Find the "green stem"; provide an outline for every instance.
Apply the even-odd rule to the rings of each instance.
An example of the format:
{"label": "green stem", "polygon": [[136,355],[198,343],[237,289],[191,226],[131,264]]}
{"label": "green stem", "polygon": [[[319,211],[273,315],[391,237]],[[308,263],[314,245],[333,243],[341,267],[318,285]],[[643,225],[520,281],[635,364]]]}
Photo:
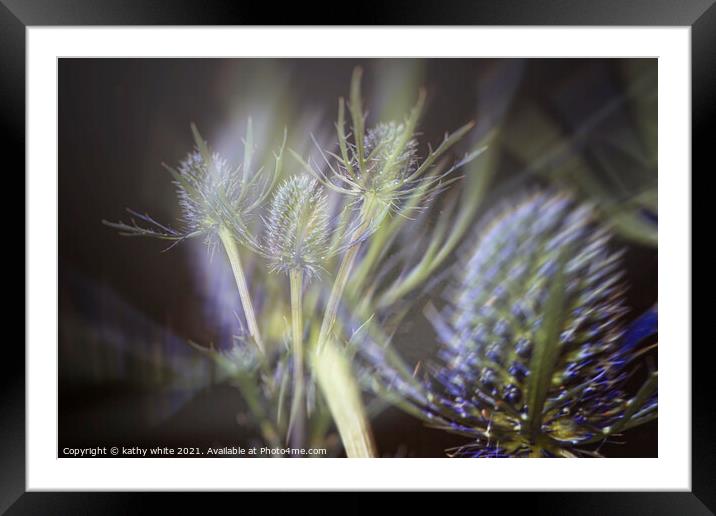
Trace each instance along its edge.
{"label": "green stem", "polygon": [[[372,434],[363,404],[360,389],[353,374],[350,362],[342,351],[330,337],[336,320],[337,310],[361,245],[357,243],[346,251],[340,266],[327,304],[313,357],[313,367],[317,381],[334,419],[348,457],[375,457],[375,449]],[[357,232],[356,239],[360,239],[369,227],[370,218],[365,217],[366,222]]]}
{"label": "green stem", "polygon": [[331,293],[326,306],[318,340],[318,351],[321,351],[322,347],[328,339],[336,321],[338,307],[348,281],[350,272],[354,264],[361,245],[355,244],[347,250],[340,265]]}
{"label": "green stem", "polygon": [[344,352],[331,341],[325,344],[322,349],[314,354],[312,363],[317,382],[327,402],[329,409],[338,429],[347,457],[352,458],[366,458],[375,457],[375,450],[372,435],[363,404],[360,391],[352,371],[351,365]]}
{"label": "green stem", "polygon": [[260,351],[264,351],[263,343],[260,334],[243,269],[241,263],[237,244],[230,230],[225,226],[221,226],[218,233],[221,241],[228,256],[236,283],[250,334],[254,339]]}
{"label": "green stem", "polygon": [[292,341],[294,391],[288,432],[290,441],[293,447],[300,448],[303,443],[305,428],[304,400],[304,374],[303,327],[302,286],[303,274],[301,270],[291,270],[289,276],[290,280]]}

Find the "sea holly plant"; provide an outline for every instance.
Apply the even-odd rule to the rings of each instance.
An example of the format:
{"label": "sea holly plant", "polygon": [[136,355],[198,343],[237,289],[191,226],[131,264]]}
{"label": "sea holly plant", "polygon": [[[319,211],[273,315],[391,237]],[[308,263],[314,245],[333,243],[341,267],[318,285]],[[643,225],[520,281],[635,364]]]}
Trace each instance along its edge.
{"label": "sea holly plant", "polygon": [[294,175],[281,184],[273,198],[265,224],[265,234],[261,252],[268,260],[270,269],[275,272],[285,273],[289,276],[291,307],[291,337],[293,360],[293,395],[289,431],[293,436],[292,441],[298,445],[303,441],[304,427],[304,388],[305,377],[304,362],[303,287],[304,281],[318,276],[326,259],[336,252],[327,248],[330,238],[329,215],[326,194],[316,180],[306,175]]}
{"label": "sea holly plant", "polygon": [[311,164],[292,150],[293,156],[321,185],[346,199],[349,213],[355,213],[356,222],[346,234],[351,243],[342,257],[325,308],[319,332],[312,349],[313,366],[317,381],[330,408],[349,456],[374,456],[375,447],[352,366],[339,344],[340,338],[335,330],[338,311],[363,244],[385,223],[391,213],[402,215],[412,210],[420,210],[434,195],[459,178],[450,176],[456,169],[472,160],[479,152],[472,153],[446,170],[439,166],[434,166],[436,161],[471,129],[474,124],[468,123],[451,135],[435,150],[431,150],[425,159],[419,160],[416,127],[424,106],[425,93],[421,91],[416,105],[402,123],[384,123],[366,131],[363,105],[360,88],[362,70],[354,70],[348,106],[352,121],[352,140],[346,132],[345,101],[339,98],[337,123],[338,153],[320,150],[324,164]]}
{"label": "sea holly plant", "polygon": [[406,367],[399,367],[383,345],[369,341],[363,345],[363,355],[372,370],[373,387],[381,395],[432,425],[469,438],[470,443],[455,448],[454,455],[481,457],[568,457],[599,454],[588,445],[605,441],[633,427],[657,418],[657,371],[649,370],[640,388],[630,393],[627,387],[638,360],[651,348],[639,345],[656,334],[657,311],[655,306],[631,323],[626,323],[625,288],[619,253],[612,250],[610,230],[599,223],[594,206],[577,203],[570,195],[538,193],[516,200],[486,218],[473,242],[465,246],[462,261],[456,266],[446,295],[447,305],[443,312],[429,311],[440,343],[437,356],[428,362],[423,380],[414,378]]}
{"label": "sea holly plant", "polygon": [[[317,145],[315,160],[290,150],[294,166],[286,173],[283,143],[263,167],[258,167],[250,122],[247,127],[242,163],[234,166],[213,151],[192,126],[196,148],[175,168],[167,167],[176,185],[182,214],[176,229],[134,212],[128,222],[106,223],[126,236],[148,236],[176,242],[201,235],[212,250],[220,245],[232,269],[244,316],[228,350],[196,345],[229,372],[246,403],[262,440],[274,446],[325,446],[333,423],[347,457],[371,457],[378,454],[362,389],[367,386],[379,396],[434,425],[469,438],[454,454],[473,456],[571,456],[596,452],[588,448],[656,417],[656,371],[648,371],[643,385],[632,393],[633,373],[650,348],[641,344],[656,333],[656,307],[631,324],[625,306],[620,257],[596,207],[579,203],[573,195],[540,192],[514,200],[508,207],[489,214],[464,243],[486,196],[497,153],[492,146],[496,132],[484,134],[463,157],[453,158],[454,149],[471,134],[471,122],[450,133],[435,147],[420,144],[418,129],[426,95],[421,91],[413,108],[402,121],[368,121],[361,94],[361,70],[353,73],[348,102],[339,99],[334,148]],[[409,367],[389,342],[409,310],[427,291],[434,291],[448,279],[445,308],[427,310],[440,349],[434,359]],[[455,181],[464,181],[458,191],[442,192]],[[251,292],[259,292],[262,302],[254,304]],[[456,253],[459,261],[445,271]],[[250,268],[259,260],[267,266]]]}
{"label": "sea holly plant", "polygon": [[264,347],[241,261],[238,242],[256,248],[257,244],[249,229],[249,219],[254,217],[268,196],[281,172],[283,145],[274,156],[275,162],[270,173],[263,168],[253,170],[254,143],[251,119],[249,118],[244,143],[244,157],[242,165],[237,167],[232,166],[219,154],[210,150],[195,125],[191,126],[196,146],[176,168],[164,165],[174,180],[181,209],[180,229],[176,229],[158,222],[149,216],[128,210],[132,217],[129,222],[103,222],[108,226],[118,229],[123,236],[144,236],[179,242],[189,238],[202,236],[212,252],[218,241],[222,244],[231,265],[249,330],[250,335],[258,348],[263,351]]}

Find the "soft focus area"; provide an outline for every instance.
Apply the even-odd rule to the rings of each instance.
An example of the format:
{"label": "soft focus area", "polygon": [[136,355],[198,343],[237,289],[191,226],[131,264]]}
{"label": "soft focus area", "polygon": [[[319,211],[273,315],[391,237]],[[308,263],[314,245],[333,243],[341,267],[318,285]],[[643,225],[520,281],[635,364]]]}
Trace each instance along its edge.
{"label": "soft focus area", "polygon": [[[443,457],[471,442],[471,437],[432,427],[425,418],[425,402],[391,403],[370,387],[376,365],[359,341],[368,321],[379,322],[411,375],[422,379],[448,333],[435,325],[452,301],[449,285],[456,265],[470,260],[470,244],[491,227],[485,220],[538,191],[567,194],[593,208],[612,235],[609,253],[622,253],[624,322],[631,323],[657,303],[657,153],[656,140],[657,60],[649,59],[59,59],[59,449],[104,446],[262,446],[268,440],[231,372],[204,350],[230,352],[247,325],[231,267],[221,246],[208,246],[202,237],[179,242],[123,237],[101,221],[129,220],[128,208],[174,227],[180,210],[172,177],[161,164],[176,167],[195,146],[192,122],[212,148],[231,162],[242,163],[249,117],[257,162],[270,168],[287,128],[282,178],[306,171],[288,149],[317,167],[326,163],[318,148],[339,153],[335,128],[341,96],[348,99],[354,68],[361,67],[366,127],[406,117],[425,88],[425,106],[416,131],[418,156],[423,158],[449,134],[472,121],[476,125],[439,160],[461,165],[445,179],[461,178],[431,194],[429,205],[406,220],[400,236],[386,240],[375,268],[360,268],[372,248],[364,241],[337,317],[347,345],[357,347],[354,364],[377,449],[381,457]],[[261,256],[240,249],[244,271],[267,345],[283,353],[291,334],[289,280],[281,271],[269,272]],[[305,443],[328,449],[328,457],[346,454],[310,371],[306,376],[307,422]],[[646,422],[602,443],[597,451],[607,457],[653,457],[657,455],[657,420]],[[304,278],[306,334],[318,333],[328,292],[345,247],[334,254],[316,278]],[[640,360],[625,368],[625,389],[634,395],[657,364],[655,337],[640,348]],[[410,289],[399,284],[429,252],[430,240],[439,236],[446,251],[420,284]],[[287,432],[282,382],[296,366],[287,361],[272,371],[278,405],[266,409],[279,432]],[[333,225],[337,224],[341,207],[331,191],[325,202]],[[464,232],[451,244],[449,236],[463,213]],[[356,308],[367,293],[375,294],[375,306]],[[252,223],[259,227],[269,211],[257,211]],[[391,390],[390,372],[376,375]],[[363,291],[356,286],[361,273],[367,278]],[[278,435],[275,442],[286,444],[287,435]],[[576,241],[594,243],[596,235]],[[391,212],[386,222],[401,216]]]}

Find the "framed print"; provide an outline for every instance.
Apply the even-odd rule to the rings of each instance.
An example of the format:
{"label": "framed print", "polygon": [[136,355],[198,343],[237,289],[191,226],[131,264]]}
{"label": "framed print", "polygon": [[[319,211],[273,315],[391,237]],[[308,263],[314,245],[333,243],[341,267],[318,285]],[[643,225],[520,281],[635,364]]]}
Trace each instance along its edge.
{"label": "framed print", "polygon": [[617,8],[608,2],[563,7],[550,1],[526,10],[510,3],[452,4],[428,20],[419,8],[395,5],[376,20],[351,19],[352,25],[269,26],[235,6],[217,3],[207,10],[189,1],[144,11],[120,2],[62,4],[4,2],[3,89],[8,151],[25,170],[26,348],[8,350],[2,508],[14,515],[98,503],[96,511],[126,511],[133,499],[126,493],[79,495],[86,491],[545,491],[520,497],[528,507],[550,506],[549,513],[635,512],[707,514],[713,509],[714,449],[708,416],[707,349],[691,344],[691,167],[706,159],[706,129],[712,121],[714,7],[708,2],[688,2],[678,10],[635,1]]}

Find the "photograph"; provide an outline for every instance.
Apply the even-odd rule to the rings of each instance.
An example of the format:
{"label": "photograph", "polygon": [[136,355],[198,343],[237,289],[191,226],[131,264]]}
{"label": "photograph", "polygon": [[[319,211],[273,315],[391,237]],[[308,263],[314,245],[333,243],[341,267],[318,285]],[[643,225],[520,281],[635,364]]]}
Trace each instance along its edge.
{"label": "photograph", "polygon": [[659,58],[343,58],[57,57],[57,457],[75,460],[98,458],[595,458],[658,458],[658,150]]}

